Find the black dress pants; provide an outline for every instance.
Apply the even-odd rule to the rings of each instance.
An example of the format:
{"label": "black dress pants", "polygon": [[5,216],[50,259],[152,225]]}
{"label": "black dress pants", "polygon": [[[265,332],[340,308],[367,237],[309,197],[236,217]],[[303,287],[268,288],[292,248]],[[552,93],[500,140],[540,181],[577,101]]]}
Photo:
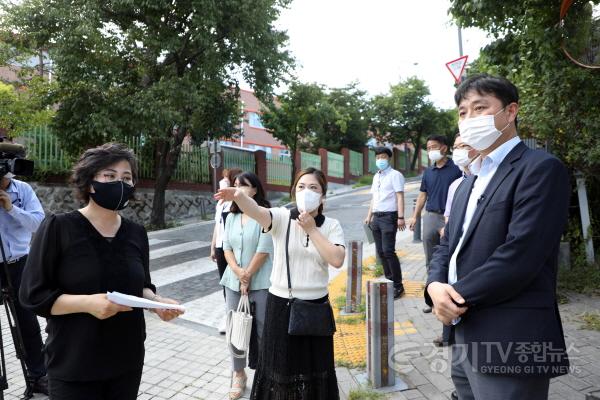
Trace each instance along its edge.
{"label": "black dress pants", "polygon": [[398,212],[389,212],[387,213],[374,213],[371,224],[371,228],[374,238],[377,252],[382,262],[385,276],[388,279],[394,282],[394,288],[399,289],[403,288],[401,267],[400,262],[395,250],[396,240],[396,235],[398,228]]}

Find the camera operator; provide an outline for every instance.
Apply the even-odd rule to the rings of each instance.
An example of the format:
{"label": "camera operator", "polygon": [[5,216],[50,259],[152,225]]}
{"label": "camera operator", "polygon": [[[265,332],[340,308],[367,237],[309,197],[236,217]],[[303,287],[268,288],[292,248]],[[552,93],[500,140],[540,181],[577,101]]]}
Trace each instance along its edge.
{"label": "camera operator", "polygon": [[[18,293],[32,235],[37,229],[44,217],[44,212],[39,200],[31,187],[28,183],[14,179],[12,172],[8,172],[2,176],[0,183],[0,234],[7,263],[6,267],[14,292]],[[21,306],[17,295],[14,302],[16,312],[16,316],[21,332],[26,355],[25,360],[28,381],[32,384],[31,388],[34,393],[48,394],[46,373],[46,369],[42,352],[42,340],[39,323],[35,314]],[[6,137],[0,134],[0,142],[7,143],[13,143]],[[24,147],[21,154],[15,155],[24,157]],[[0,268],[3,260],[0,257]],[[2,286],[7,285],[3,281]]]}

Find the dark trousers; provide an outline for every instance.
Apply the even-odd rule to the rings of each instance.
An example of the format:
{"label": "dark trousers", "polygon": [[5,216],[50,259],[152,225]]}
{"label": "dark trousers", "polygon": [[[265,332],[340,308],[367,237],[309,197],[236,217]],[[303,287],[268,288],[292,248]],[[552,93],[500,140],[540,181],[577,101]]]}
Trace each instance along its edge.
{"label": "dark trousers", "polygon": [[[7,271],[13,289],[14,297],[14,304],[16,313],[16,317],[20,330],[23,341],[25,352],[25,362],[27,369],[27,375],[32,378],[36,378],[46,375],[46,369],[42,350],[43,344],[41,334],[40,326],[36,316],[34,313],[22,307],[18,298],[18,292],[20,287],[22,276],[26,261],[26,256],[15,263],[7,265]],[[0,268],[4,268],[1,263]],[[1,286],[4,287],[4,281]]]}
{"label": "dark trousers", "polygon": [[141,379],[142,369],[108,380],[80,382],[74,381],[66,381],[49,378],[49,384],[50,400],[135,400],[137,397]]}
{"label": "dark trousers", "polygon": [[403,287],[402,278],[402,273],[399,259],[395,249],[398,218],[397,212],[390,212],[388,213],[374,213],[371,224],[371,228],[376,246],[376,250],[382,262],[384,271],[386,278],[394,282],[394,288],[399,289]]}
{"label": "dark trousers", "polygon": [[[215,253],[219,277],[222,278],[225,271],[228,265],[226,260],[225,257],[223,248],[216,247],[215,249]],[[226,296],[225,287],[223,287],[223,291],[224,299]]]}

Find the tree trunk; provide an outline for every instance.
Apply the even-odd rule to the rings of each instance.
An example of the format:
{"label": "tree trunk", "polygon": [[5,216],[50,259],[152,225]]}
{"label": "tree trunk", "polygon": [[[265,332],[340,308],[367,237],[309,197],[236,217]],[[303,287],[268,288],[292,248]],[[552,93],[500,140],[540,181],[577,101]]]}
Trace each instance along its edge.
{"label": "tree trunk", "polygon": [[292,163],[291,173],[290,190],[291,192],[292,190],[291,185],[293,185],[295,177],[296,174],[299,169],[298,168],[302,169],[301,168],[301,164],[297,169],[296,162],[295,163],[296,159],[297,146],[298,136],[297,134],[294,143],[293,148],[290,148],[290,155]]}
{"label": "tree trunk", "polygon": [[174,129],[169,129],[168,136],[161,141],[158,145],[158,152],[153,204],[150,223],[156,228],[163,228],[166,226],[165,221],[165,191],[177,166],[178,161],[181,150],[181,145],[186,132],[181,126],[176,133],[172,133]]}
{"label": "tree trunk", "polygon": [[413,156],[412,162],[410,164],[410,170],[415,172],[417,164],[417,160],[419,160],[419,150],[421,146],[420,145],[418,141],[415,145],[415,153]]}

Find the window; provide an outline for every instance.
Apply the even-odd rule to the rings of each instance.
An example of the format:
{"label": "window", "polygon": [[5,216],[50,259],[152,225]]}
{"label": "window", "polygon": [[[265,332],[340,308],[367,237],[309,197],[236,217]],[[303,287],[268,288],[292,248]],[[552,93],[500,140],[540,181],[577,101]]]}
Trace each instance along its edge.
{"label": "window", "polygon": [[249,124],[251,127],[264,129],[264,127],[260,118],[260,114],[253,112],[249,112],[248,114],[249,120]]}

